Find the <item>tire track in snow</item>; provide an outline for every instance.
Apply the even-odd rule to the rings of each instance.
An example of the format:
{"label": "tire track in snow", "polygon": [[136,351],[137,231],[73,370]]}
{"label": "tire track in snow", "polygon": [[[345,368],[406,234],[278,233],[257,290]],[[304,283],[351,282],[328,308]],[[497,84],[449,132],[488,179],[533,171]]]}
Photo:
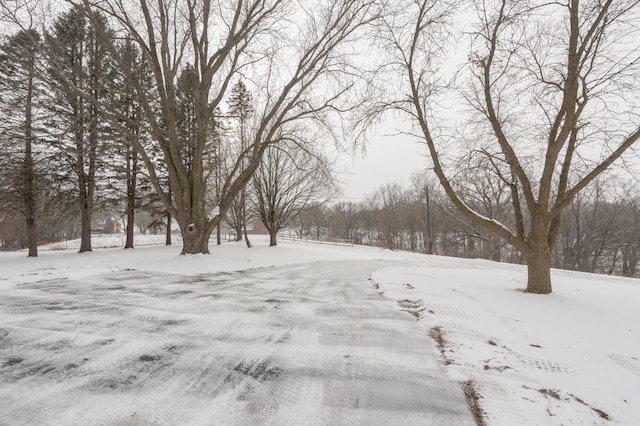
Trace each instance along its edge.
{"label": "tire track in snow", "polygon": [[[88,360],[72,370],[76,380],[61,374],[33,372],[32,376],[18,380],[10,390],[25,394],[25,398],[12,401],[10,408],[0,406],[0,419],[10,413],[34,411],[30,420],[60,419],[65,424],[225,424],[322,425],[419,424],[472,424],[462,395],[455,393],[456,386],[447,382],[443,367],[434,360],[430,339],[415,326],[415,321],[395,311],[395,305],[372,290],[367,277],[381,262],[337,262],[188,277],[127,271],[89,278],[81,283],[70,281],[33,285],[10,306],[20,324],[33,326],[35,333],[45,332],[46,323],[67,333],[54,341],[68,340],[64,355]],[[19,342],[29,335],[25,329],[11,328],[2,339]],[[29,378],[39,381],[42,391],[29,396]],[[66,387],[64,396],[50,392],[58,381]],[[34,301],[41,306],[34,311],[27,308]],[[6,366],[8,373],[18,371],[16,366]],[[34,409],[47,394],[47,402]],[[58,358],[59,366],[69,360]]]}

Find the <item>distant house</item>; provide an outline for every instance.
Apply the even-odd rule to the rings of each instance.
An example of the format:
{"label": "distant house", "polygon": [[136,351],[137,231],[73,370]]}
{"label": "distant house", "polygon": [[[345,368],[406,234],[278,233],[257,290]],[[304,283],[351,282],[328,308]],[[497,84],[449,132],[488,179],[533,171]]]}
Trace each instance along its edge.
{"label": "distant house", "polygon": [[107,216],[104,221],[101,231],[104,234],[117,234],[122,233],[122,228],[120,223],[118,220],[114,220],[111,216]]}
{"label": "distant house", "polygon": [[251,228],[252,229],[247,229],[247,234],[252,235],[268,235],[269,233],[266,227],[261,221],[256,221]]}

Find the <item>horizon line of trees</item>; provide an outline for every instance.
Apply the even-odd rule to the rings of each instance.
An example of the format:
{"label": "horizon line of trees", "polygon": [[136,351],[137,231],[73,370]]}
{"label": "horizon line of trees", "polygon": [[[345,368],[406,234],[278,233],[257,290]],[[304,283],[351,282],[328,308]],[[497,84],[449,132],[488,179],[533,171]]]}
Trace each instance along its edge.
{"label": "horizon line of trees", "polygon": [[[525,260],[520,253],[499,237],[474,223],[459,212],[438,186],[423,179],[418,179],[408,188],[396,183],[384,184],[360,201],[340,201],[330,204],[314,205],[304,211],[289,229],[298,237],[332,241],[345,241],[389,249],[466,258],[481,258],[501,262],[524,264]],[[640,278],[640,191],[632,185],[616,188],[615,181],[602,179],[594,182],[564,213],[558,244],[552,255],[552,267],[577,271]],[[501,202],[497,194],[484,193],[486,197],[473,206],[478,210],[506,217],[510,215],[508,203]]]}

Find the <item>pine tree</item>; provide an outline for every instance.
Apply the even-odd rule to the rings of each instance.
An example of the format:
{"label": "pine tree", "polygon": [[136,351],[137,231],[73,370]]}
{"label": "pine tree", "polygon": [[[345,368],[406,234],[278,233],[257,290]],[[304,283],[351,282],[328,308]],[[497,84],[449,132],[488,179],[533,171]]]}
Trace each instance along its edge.
{"label": "pine tree", "polygon": [[[22,30],[10,37],[6,43],[0,47],[0,90],[2,94],[2,109],[3,135],[0,145],[2,162],[0,166],[3,175],[0,179],[0,188],[4,194],[0,194],[5,203],[22,212],[26,220],[28,257],[36,257],[38,243],[36,222],[37,212],[36,200],[37,194],[35,179],[36,175],[34,153],[34,146],[36,142],[34,116],[36,108],[37,86],[36,70],[41,50],[41,38],[39,33],[32,29]],[[15,193],[19,199],[13,201],[9,200]]]}
{"label": "pine tree", "polygon": [[110,76],[109,55],[98,34],[109,34],[104,19],[94,25],[87,25],[85,18],[79,9],[73,8],[55,21],[52,33],[47,36],[47,43],[52,87],[59,101],[54,108],[60,119],[58,124],[63,135],[58,146],[62,153],[68,160],[76,179],[75,184],[78,189],[78,198],[81,216],[81,243],[79,252],[91,251],[91,221],[94,207],[101,140],[104,136],[105,130],[103,126],[104,119],[99,112],[98,104],[105,99],[107,82]]}
{"label": "pine tree", "polygon": [[[252,96],[241,79],[232,88],[229,100],[229,109],[228,113],[231,119],[236,121],[238,126],[239,148],[241,157],[245,157],[249,154],[245,151],[249,148],[249,130],[250,120],[254,113],[254,109],[252,105]],[[247,232],[247,190],[245,186],[240,192],[238,197],[235,201],[233,209],[237,240],[241,240],[242,230],[244,231],[244,237],[247,247],[251,247]],[[246,167],[248,160],[244,159],[241,162],[242,169]]]}
{"label": "pine tree", "polygon": [[183,162],[188,174],[191,175],[196,141],[196,122],[197,118],[195,114],[195,94],[197,78],[197,74],[195,68],[188,63],[178,78],[177,87],[176,117],[182,154]]}
{"label": "pine tree", "polygon": [[[220,205],[221,194],[224,181],[224,169],[226,153],[225,146],[223,145],[225,140],[224,136],[225,130],[223,115],[220,108],[213,108],[213,115],[209,122],[208,138],[206,154],[207,166],[207,181],[213,180],[211,185],[214,189],[214,199],[211,204],[216,206]],[[216,237],[217,245],[221,245],[221,233],[220,222],[216,227]]]}
{"label": "pine tree", "polygon": [[[118,132],[119,139],[115,145],[120,153],[124,164],[118,165],[118,182],[125,182],[125,213],[126,221],[125,230],[126,238],[124,248],[134,248],[134,242],[135,213],[138,203],[137,188],[140,171],[138,154],[133,146],[134,142],[141,137],[139,114],[140,106],[131,83],[124,75],[118,75],[113,88],[115,108],[122,116],[119,121]],[[140,53],[137,48],[131,41],[127,40],[120,47],[122,57],[138,69],[139,73],[145,72]]]}

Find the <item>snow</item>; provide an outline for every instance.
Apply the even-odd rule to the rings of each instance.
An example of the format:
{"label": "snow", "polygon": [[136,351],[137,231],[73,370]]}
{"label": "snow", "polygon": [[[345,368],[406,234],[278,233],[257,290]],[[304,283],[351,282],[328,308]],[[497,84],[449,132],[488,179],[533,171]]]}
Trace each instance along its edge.
{"label": "snow", "polygon": [[79,239],[57,244],[39,249],[40,256],[35,258],[26,258],[26,252],[0,253],[0,290],[5,282],[19,285],[25,283],[56,278],[80,279],[85,276],[128,270],[149,271],[188,275],[233,271],[322,261],[343,260],[368,260],[385,257],[382,251],[372,248],[362,248],[355,250],[339,246],[280,242],[274,247],[269,247],[268,237],[256,235],[252,239],[256,239],[256,244],[249,250],[243,242],[225,242],[218,248],[212,240],[210,244],[211,255],[202,255],[180,256],[181,246],[175,245],[170,247],[162,246],[166,238],[161,235],[140,235],[135,237],[134,243],[137,249],[120,249],[124,244],[124,240],[119,236],[104,236],[94,237],[92,245],[97,251],[79,254],[75,253],[80,247]]}
{"label": "snow", "polygon": [[563,271],[553,271],[554,294],[543,296],[526,294],[519,290],[526,286],[525,269],[519,266],[498,264],[490,261],[428,257],[418,265],[391,267],[380,270],[372,276],[386,296],[396,299],[418,300],[422,306],[420,324],[427,329],[440,326],[447,341],[447,355],[452,361],[448,368],[452,379],[460,381],[467,379],[475,381],[482,397],[481,402],[489,425],[533,424],[538,425],[609,424],[596,410],[606,413],[613,422],[625,425],[638,424],[640,413],[640,283],[636,280],[601,276]]}
{"label": "snow", "polygon": [[[411,398],[414,391],[426,389],[427,383],[409,380],[440,368],[455,387],[471,379],[480,397],[479,403],[487,425],[547,425],[638,424],[640,412],[640,284],[638,280],[552,270],[554,293],[543,296],[525,294],[526,269],[520,265],[412,254],[365,247],[346,247],[283,241],[276,247],[268,247],[268,237],[254,236],[250,250],[241,241],[210,245],[211,255],[179,256],[180,247],[143,246],[164,241],[137,235],[137,249],[103,249],[77,255],[74,241],[41,250],[38,258],[27,258],[25,253],[0,253],[0,417],[12,424],[120,424],[125,411],[133,424],[170,424],[174,413],[183,413],[181,423],[202,424],[215,417],[218,424],[279,424],[287,410],[318,410],[306,416],[324,424],[346,424],[349,417],[357,424],[383,423],[385,413],[370,407],[370,418],[339,405],[330,412],[312,402],[327,395],[327,386],[356,395],[368,395],[375,405],[384,407],[390,381],[380,377],[401,376],[392,387],[397,399]],[[258,377],[245,391],[235,394],[213,372],[226,369],[233,358],[242,358],[236,369]],[[442,355],[425,344],[433,327],[438,327],[445,341]],[[201,398],[208,372],[221,393],[211,404]],[[385,359],[388,372],[374,380],[360,380],[375,375],[372,362]],[[280,375],[282,362],[299,375],[285,375],[267,390],[270,375]],[[119,246],[117,238],[95,238],[94,247]],[[331,286],[344,275],[343,294]],[[309,371],[332,371],[322,381]],[[276,350],[265,341],[290,341]],[[402,345],[403,336],[425,348]],[[419,424],[418,417],[406,418],[404,424]],[[126,379],[114,383],[113,369]],[[454,409],[441,402],[440,410]],[[370,273],[370,280],[356,278]],[[106,407],[121,407],[111,413]]]}
{"label": "snow", "polygon": [[216,205],[212,210],[207,216],[208,221],[209,220],[212,220],[220,214],[220,210],[219,206]]}

